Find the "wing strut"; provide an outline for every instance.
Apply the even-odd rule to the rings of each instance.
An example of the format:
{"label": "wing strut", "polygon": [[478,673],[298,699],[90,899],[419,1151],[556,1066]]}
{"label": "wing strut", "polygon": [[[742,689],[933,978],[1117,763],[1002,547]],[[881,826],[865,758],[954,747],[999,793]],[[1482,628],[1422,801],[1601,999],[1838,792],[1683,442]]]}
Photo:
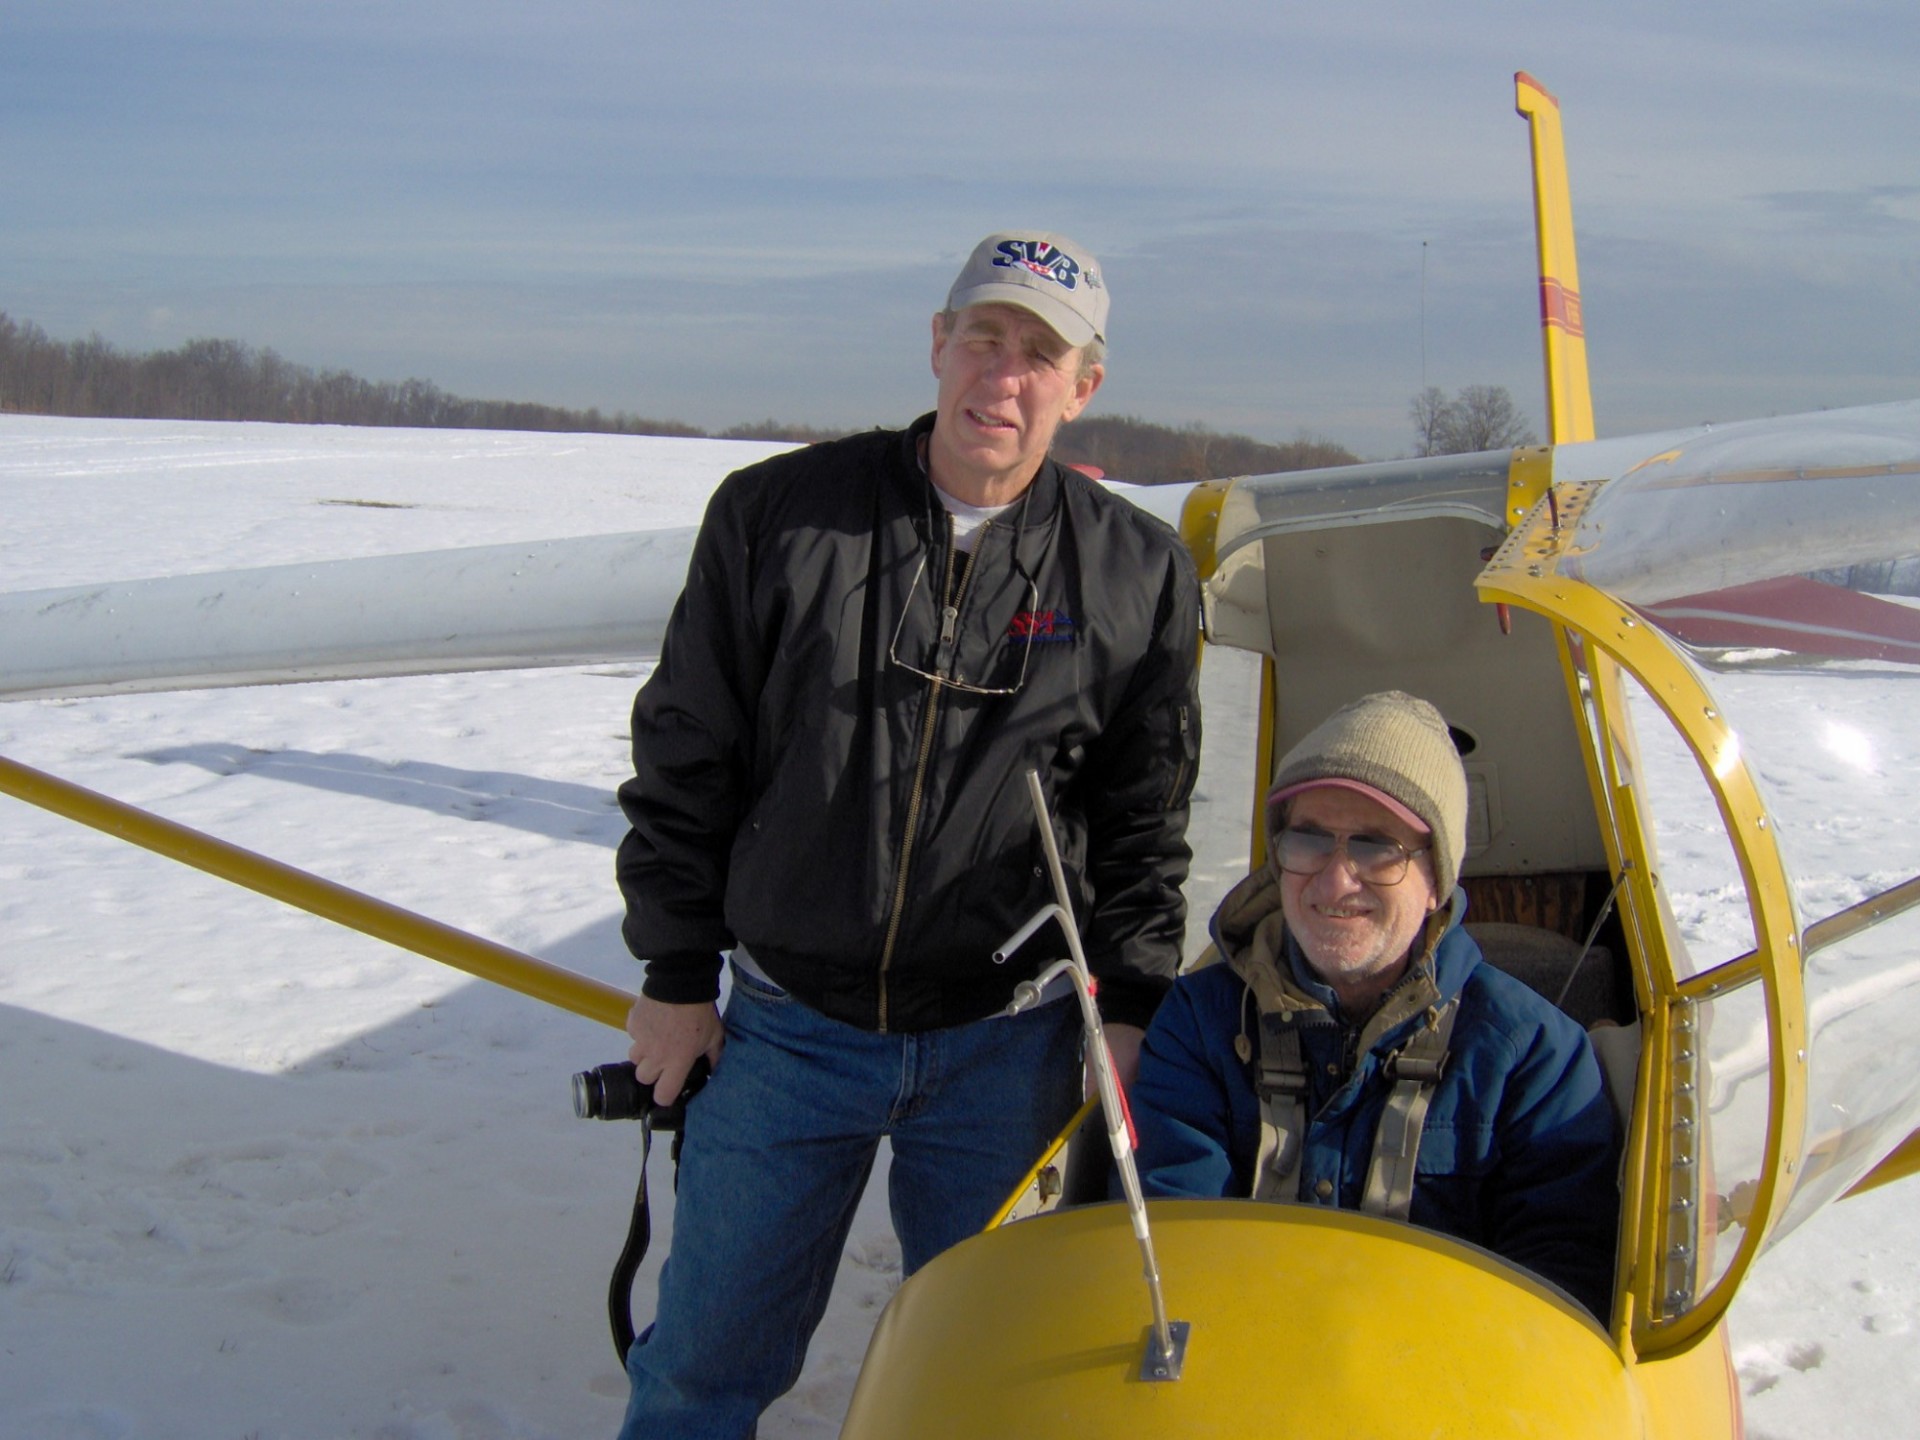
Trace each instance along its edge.
{"label": "wing strut", "polygon": [[620,1030],[635,997],[622,990],[400,908],[0,756],[0,791],[269,897]]}

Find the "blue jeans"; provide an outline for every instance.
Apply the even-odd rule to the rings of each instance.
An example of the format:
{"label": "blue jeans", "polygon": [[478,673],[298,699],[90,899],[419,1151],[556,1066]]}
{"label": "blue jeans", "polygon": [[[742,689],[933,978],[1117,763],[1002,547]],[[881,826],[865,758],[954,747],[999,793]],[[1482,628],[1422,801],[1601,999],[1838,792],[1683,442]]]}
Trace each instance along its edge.
{"label": "blue jeans", "polygon": [[725,1014],[727,1046],[711,1080],[687,1108],[670,1255],[661,1273],[655,1321],[629,1351],[630,1398],[621,1440],[739,1440],[752,1435],[759,1414],[797,1381],[810,1337],[821,1320],[850,1226],[883,1135],[891,1141],[890,1204],[907,1274],[984,1226],[1077,1108],[1081,1095],[1078,1008],[1071,1000],[939,1031],[877,1035],[833,1020],[736,970]]}

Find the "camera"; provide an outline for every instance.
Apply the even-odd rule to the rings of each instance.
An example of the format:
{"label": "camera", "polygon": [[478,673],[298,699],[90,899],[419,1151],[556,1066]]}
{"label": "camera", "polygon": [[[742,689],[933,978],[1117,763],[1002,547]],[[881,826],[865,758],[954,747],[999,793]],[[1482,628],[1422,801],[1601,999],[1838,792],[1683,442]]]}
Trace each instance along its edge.
{"label": "camera", "polygon": [[652,1086],[638,1081],[632,1062],[609,1063],[575,1074],[571,1081],[574,1113],[580,1119],[622,1120],[647,1119],[655,1130],[679,1130],[686,1104],[707,1080],[710,1066],[704,1055],[696,1061],[678,1098],[670,1105],[656,1105]]}

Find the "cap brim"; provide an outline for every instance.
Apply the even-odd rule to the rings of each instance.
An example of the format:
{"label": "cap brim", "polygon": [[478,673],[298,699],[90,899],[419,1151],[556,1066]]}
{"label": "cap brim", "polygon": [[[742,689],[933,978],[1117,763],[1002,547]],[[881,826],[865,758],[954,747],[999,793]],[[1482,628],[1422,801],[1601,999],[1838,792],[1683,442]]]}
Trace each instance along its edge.
{"label": "cap brim", "polygon": [[1037,316],[1073,348],[1082,348],[1100,337],[1093,325],[1082,316],[1043,290],[1016,282],[996,281],[953,292],[949,298],[949,306],[956,312],[975,305],[1000,304],[1021,308]]}
{"label": "cap brim", "polygon": [[1305,791],[1320,788],[1336,788],[1348,790],[1376,801],[1421,836],[1432,834],[1429,824],[1391,795],[1363,782],[1343,777],[1327,777],[1302,781],[1274,791],[1268,796],[1267,805],[1270,814],[1273,807]]}

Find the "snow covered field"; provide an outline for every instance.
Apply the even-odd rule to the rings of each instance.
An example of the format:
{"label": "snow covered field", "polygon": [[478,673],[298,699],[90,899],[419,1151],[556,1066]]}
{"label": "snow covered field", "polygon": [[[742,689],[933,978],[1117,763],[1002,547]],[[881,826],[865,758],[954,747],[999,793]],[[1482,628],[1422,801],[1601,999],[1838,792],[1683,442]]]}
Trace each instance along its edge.
{"label": "snow covered field", "polygon": [[[638,1129],[575,1121],[567,1076],[624,1053],[619,1034],[302,915],[14,801],[0,797],[0,1435],[12,1440],[520,1440],[612,1434],[626,1391],[603,1320],[603,1288],[623,1234],[638,1155]],[[0,704],[0,753],[627,989],[639,979],[619,940],[610,858],[623,828],[611,792],[626,772],[626,713],[643,667],[598,667]],[[720,474],[778,447],[751,443],[0,418],[0,590],[693,523]],[[1761,1261],[1733,1310],[1733,1338],[1753,1437],[1910,1433],[1920,1386],[1920,1219],[1908,1184],[1830,1208]],[[899,1277],[883,1199],[869,1195],[803,1382],[762,1425],[768,1439],[834,1434],[872,1324]],[[1251,669],[1217,654],[1206,670],[1207,744],[1196,824],[1195,920],[1243,869]],[[672,1210],[663,1155],[653,1171],[659,1233],[636,1292],[643,1320]]]}

